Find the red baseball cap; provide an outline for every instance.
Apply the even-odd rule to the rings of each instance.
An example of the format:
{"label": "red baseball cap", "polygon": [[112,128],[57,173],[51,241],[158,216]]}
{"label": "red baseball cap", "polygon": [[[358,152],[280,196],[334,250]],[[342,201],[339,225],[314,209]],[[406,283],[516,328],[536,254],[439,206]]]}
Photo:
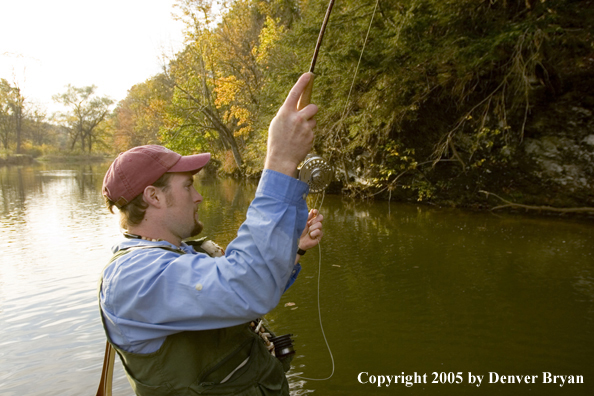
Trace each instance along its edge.
{"label": "red baseball cap", "polygon": [[168,172],[189,172],[196,173],[210,161],[210,152],[187,156],[183,156],[162,146],[154,145],[137,146],[119,155],[109,168],[104,178],[102,190],[103,195],[113,201],[117,207],[121,208],[143,192],[146,187],[154,183],[164,174]]}

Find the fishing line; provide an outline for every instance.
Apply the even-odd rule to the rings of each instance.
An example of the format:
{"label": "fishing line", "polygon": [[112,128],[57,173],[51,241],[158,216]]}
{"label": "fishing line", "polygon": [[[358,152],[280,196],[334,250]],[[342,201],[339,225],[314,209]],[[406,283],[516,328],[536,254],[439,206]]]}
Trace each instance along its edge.
{"label": "fishing line", "polygon": [[[324,378],[310,378],[296,375],[295,378],[307,380],[321,381],[330,379],[333,375],[335,371],[335,363],[332,352],[326,337],[322,322],[321,310],[320,301],[320,283],[321,277],[322,261],[321,242],[318,243],[319,259],[318,277],[317,292],[317,298],[318,314],[320,326],[321,331],[331,359],[332,365],[332,369],[331,373],[328,377]],[[324,200],[325,195],[325,191],[323,191],[320,205],[317,209],[319,214]],[[318,195],[314,204],[314,209],[316,208],[319,195]]]}
{"label": "fishing line", "polygon": [[373,11],[371,20],[368,29],[361,52],[356,68],[351,85],[347,98],[345,102],[345,108],[340,121],[344,120],[348,106],[348,104],[354,85],[358,71],[362,58],[372,25],[376,12],[380,0],[377,0]]}
{"label": "fishing line", "polygon": [[[317,296],[318,315],[319,319],[320,327],[323,337],[325,343],[332,362],[332,370],[329,376],[325,378],[310,378],[297,375],[293,377],[313,381],[321,381],[330,379],[333,375],[335,371],[335,361],[324,330],[322,321],[320,301],[320,286],[322,263],[321,243],[318,243],[319,258],[318,273]],[[348,106],[349,101],[356,79],[357,74],[362,58],[372,25],[379,2],[379,0],[377,0],[375,5],[361,52],[356,68],[348,95],[345,103],[345,107],[340,121],[344,120]],[[317,210],[319,214],[323,203],[325,195],[325,187],[322,191],[322,197],[320,205]],[[319,195],[318,195],[314,204],[314,208],[316,208]],[[310,177],[315,175],[309,174]],[[311,182],[309,186],[313,186]]]}

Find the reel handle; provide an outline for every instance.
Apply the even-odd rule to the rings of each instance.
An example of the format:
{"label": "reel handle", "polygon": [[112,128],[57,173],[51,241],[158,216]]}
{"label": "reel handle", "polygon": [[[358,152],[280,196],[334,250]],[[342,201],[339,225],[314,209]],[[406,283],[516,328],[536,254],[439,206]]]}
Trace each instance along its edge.
{"label": "reel handle", "polygon": [[315,74],[311,72],[306,73],[311,76],[311,77],[300,98],[297,107],[298,110],[301,110],[309,104],[311,103],[311,99]]}

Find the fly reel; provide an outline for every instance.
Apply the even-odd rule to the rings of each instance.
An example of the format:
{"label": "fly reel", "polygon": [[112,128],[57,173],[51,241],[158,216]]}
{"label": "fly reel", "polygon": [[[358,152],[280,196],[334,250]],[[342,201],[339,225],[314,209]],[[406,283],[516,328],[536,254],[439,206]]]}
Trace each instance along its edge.
{"label": "fly reel", "polygon": [[298,177],[299,180],[305,182],[309,185],[309,193],[317,193],[321,192],[328,187],[334,177],[334,168],[329,164],[320,156],[309,153],[298,169],[299,172]]}

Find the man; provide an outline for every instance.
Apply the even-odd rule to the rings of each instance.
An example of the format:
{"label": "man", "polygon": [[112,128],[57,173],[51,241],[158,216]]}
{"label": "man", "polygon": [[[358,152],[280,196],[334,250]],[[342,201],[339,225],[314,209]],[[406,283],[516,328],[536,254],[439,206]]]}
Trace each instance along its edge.
{"label": "man", "polygon": [[197,394],[288,395],[288,385],[281,362],[270,354],[264,342],[249,326],[250,322],[272,310],[278,303],[283,292],[292,284],[300,269],[298,258],[308,249],[316,245],[322,236],[322,217],[316,210],[308,214],[305,200],[309,187],[295,178],[297,167],[311,149],[317,108],[314,104],[297,111],[298,100],[310,77],[304,74],[295,85],[270,125],[265,166],[256,194],[236,238],[219,258],[199,253],[182,241],[202,230],[197,211],[202,198],[193,185],[193,175],[206,165],[210,158],[210,154],[199,154],[185,157],[159,146],[140,146],[120,155],[110,167],[104,179],[103,192],[110,210],[115,206],[119,208],[126,239],[114,248],[114,257],[101,276],[100,301],[103,323],[109,341],[120,355],[129,380],[137,395],[193,395]]}

